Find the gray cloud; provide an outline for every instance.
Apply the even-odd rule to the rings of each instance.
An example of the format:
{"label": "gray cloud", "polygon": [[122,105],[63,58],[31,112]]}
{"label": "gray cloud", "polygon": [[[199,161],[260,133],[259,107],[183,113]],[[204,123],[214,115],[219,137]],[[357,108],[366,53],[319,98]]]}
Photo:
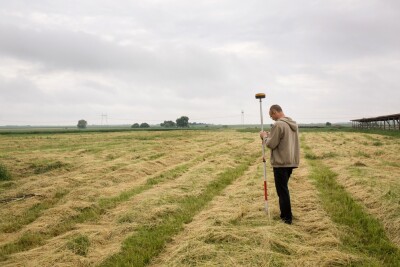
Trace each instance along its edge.
{"label": "gray cloud", "polygon": [[40,104],[40,100],[44,98],[44,93],[40,89],[36,87],[36,85],[29,80],[23,77],[8,79],[0,76],[0,91],[1,93],[0,104],[3,105],[7,103],[17,103],[34,102]]}
{"label": "gray cloud", "polygon": [[[240,111],[244,109],[249,122],[258,123],[258,107],[254,99],[254,92],[263,91],[267,93],[266,105],[280,102],[291,116],[300,118],[303,122],[319,120],[345,121],[354,117],[398,113],[396,100],[400,98],[397,88],[400,56],[399,50],[400,40],[399,5],[397,1],[296,1],[202,1],[196,4],[186,1],[118,1],[113,3],[105,1],[17,1],[4,2],[0,10],[0,56],[7,61],[0,62],[0,70],[8,70],[0,79],[0,103],[7,106],[7,117],[20,121],[21,113],[14,112],[16,105],[24,105],[26,113],[36,108],[36,115],[46,121],[50,113],[59,113],[58,117],[75,119],[79,113],[97,120],[100,113],[107,112],[118,121],[140,118],[163,121],[183,114],[217,123],[240,123]],[[228,118],[212,120],[213,116]],[[8,65],[7,60],[13,60],[13,65]]]}
{"label": "gray cloud", "polygon": [[0,44],[0,52],[5,56],[10,56],[29,61],[40,63],[46,71],[64,70],[94,72],[100,71],[117,73],[122,76],[128,76],[142,84],[158,84],[158,86],[176,86],[182,90],[189,86],[206,89],[211,81],[224,81],[225,75],[223,68],[223,59],[219,55],[195,46],[186,46],[178,48],[171,46],[166,46],[156,51],[150,51],[133,45],[123,46],[104,40],[96,36],[80,32],[62,31],[34,31],[27,29],[21,29],[17,27],[0,25],[0,35],[9,37]]}
{"label": "gray cloud", "polygon": [[113,69],[126,68],[137,69],[143,67],[143,63],[147,61],[148,57],[146,51],[136,48],[131,50],[121,47],[117,47],[110,42],[104,41],[95,36],[86,33],[67,31],[35,31],[28,29],[23,29],[13,26],[0,25],[0,34],[8,37],[0,43],[0,51],[3,55],[12,56],[22,59],[41,63],[46,67],[58,69],[87,70],[95,71],[99,69]]}

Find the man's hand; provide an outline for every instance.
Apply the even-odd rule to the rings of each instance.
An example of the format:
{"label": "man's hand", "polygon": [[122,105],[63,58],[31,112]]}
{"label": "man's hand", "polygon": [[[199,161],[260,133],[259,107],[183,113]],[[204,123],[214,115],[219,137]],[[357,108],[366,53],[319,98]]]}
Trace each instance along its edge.
{"label": "man's hand", "polygon": [[261,131],[260,132],[260,137],[262,140],[266,139],[264,138],[269,136],[269,132]]}

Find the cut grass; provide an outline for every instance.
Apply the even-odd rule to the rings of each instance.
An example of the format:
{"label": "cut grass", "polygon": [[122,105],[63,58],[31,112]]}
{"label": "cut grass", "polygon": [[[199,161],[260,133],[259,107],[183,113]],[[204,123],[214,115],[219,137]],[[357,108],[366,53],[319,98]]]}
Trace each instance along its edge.
{"label": "cut grass", "polygon": [[308,152],[305,152],[305,158],[310,160],[323,159],[330,158],[334,158],[338,156],[338,154],[334,152],[323,152],[321,156],[317,156],[317,155],[310,151],[306,151]]}
{"label": "cut grass", "polygon": [[382,164],[386,166],[388,166],[400,168],[400,162],[383,161],[382,161]]}
{"label": "cut grass", "polygon": [[355,156],[360,157],[370,158],[371,157],[368,153],[361,151],[357,151],[355,154]]}
{"label": "cut grass", "polygon": [[1,189],[6,189],[11,188],[15,186],[15,182],[9,181],[7,182],[1,183],[0,186]]}
{"label": "cut grass", "polygon": [[23,226],[28,224],[36,220],[40,215],[42,211],[47,209],[51,206],[54,206],[50,204],[52,203],[37,203],[30,208],[21,215],[13,218],[13,221],[1,227],[1,231],[6,233],[10,233],[15,232],[21,229]]}
{"label": "cut grass", "polygon": [[[0,249],[0,261],[3,261],[7,259],[8,255],[19,252],[25,251],[41,245],[48,239],[57,236],[73,229],[77,223],[82,223],[88,221],[92,221],[98,219],[101,215],[105,213],[105,210],[98,207],[98,205],[92,205],[92,206],[81,209],[77,215],[67,219],[46,231],[36,232],[27,232],[22,235],[19,239],[14,242],[3,245]],[[28,240],[29,242],[25,241]]]}
{"label": "cut grass", "polygon": [[90,242],[88,237],[83,235],[78,235],[67,243],[67,248],[71,250],[74,253],[81,256],[86,256],[89,250]]}
{"label": "cut grass", "polygon": [[32,163],[30,167],[32,168],[35,174],[40,174],[48,172],[52,170],[61,168],[66,167],[69,165],[65,163],[63,163],[60,161],[54,161],[56,162],[38,163]]}
{"label": "cut grass", "polygon": [[[400,174],[399,164],[400,160],[398,152],[400,148],[400,141],[394,137],[374,135],[372,140],[379,140],[385,145],[381,146],[375,146],[368,140],[369,146],[363,148],[358,140],[365,140],[363,134],[349,134],[352,140],[348,146],[343,146],[339,148],[328,142],[322,140],[322,134],[306,134],[305,136],[307,143],[312,149],[313,153],[320,154],[326,151],[333,151],[334,148],[339,153],[344,156],[333,160],[323,160],[323,163],[337,173],[337,180],[351,195],[354,199],[358,201],[367,212],[377,218],[384,228],[389,239],[400,248],[400,225],[399,221],[400,217],[400,202],[390,197],[386,197],[384,194],[390,190],[400,190],[399,178]],[[372,157],[366,159],[364,156],[354,157],[354,154],[359,150],[366,153]]]}
{"label": "cut grass", "polygon": [[339,157],[338,156],[338,154],[334,152],[324,152],[321,156],[322,159],[331,158]]}
{"label": "cut grass", "polygon": [[[366,213],[360,204],[356,202],[346,190],[335,179],[337,174],[332,171],[318,160],[308,160],[311,170],[310,177],[315,183],[316,187],[320,193],[320,197],[322,201],[324,208],[331,217],[334,222],[343,227],[343,234],[341,238],[343,242],[343,246],[350,251],[360,254],[364,259],[372,259],[372,262],[364,262],[370,266],[397,266],[400,261],[400,251],[387,237],[383,227],[377,219]],[[302,147],[306,153],[312,153],[309,147],[304,144],[304,137],[302,137]]]}
{"label": "cut grass", "polygon": [[10,222],[2,226],[0,229],[1,232],[10,233],[15,232],[19,230],[24,226],[36,220],[41,215],[43,211],[48,209],[56,205],[60,199],[68,193],[68,191],[62,190],[56,192],[55,196],[52,198],[44,201],[40,203],[35,204],[27,210],[21,215],[14,217],[10,218]]}
{"label": "cut grass", "polygon": [[124,241],[121,252],[110,257],[101,264],[101,266],[143,266],[149,263],[152,258],[162,251],[164,246],[172,237],[183,229],[183,225],[190,222],[195,214],[198,212],[227,186],[244,173],[259,155],[258,153],[242,159],[238,166],[234,168],[229,168],[217,176],[204,190],[199,196],[190,196],[180,200],[178,203],[180,207],[176,212],[167,213],[159,219],[159,223],[154,225],[144,225],[138,228],[135,233]]}
{"label": "cut grass", "polygon": [[381,146],[384,144],[380,141],[374,141],[373,144],[375,146]]}
{"label": "cut grass", "polygon": [[100,208],[105,209],[109,209],[115,207],[118,203],[123,202],[128,200],[132,197],[143,192],[164,181],[169,180],[175,179],[182,175],[186,172],[197,163],[204,161],[206,157],[207,158],[220,154],[228,152],[229,149],[225,149],[220,151],[215,152],[211,152],[205,155],[202,155],[194,159],[190,162],[179,165],[171,169],[153,177],[147,179],[145,184],[141,186],[135,187],[129,190],[123,192],[117,196],[113,197],[100,199],[99,204]]}
{"label": "cut grass", "polygon": [[43,244],[44,242],[43,238],[41,235],[37,235],[36,233],[29,232],[25,232],[16,242],[10,243],[5,245],[0,248],[0,261],[3,261],[7,259],[7,255],[11,254],[12,253],[24,251],[28,248],[35,247]]}
{"label": "cut grass", "polygon": [[378,150],[374,152],[375,157],[376,156],[380,156],[385,154],[385,151],[382,150]]}
{"label": "cut grass", "polygon": [[305,158],[311,160],[316,160],[318,158],[314,153],[310,152],[306,152],[305,154]]}
{"label": "cut grass", "polygon": [[[67,218],[55,226],[45,231],[35,233],[41,241],[46,240],[72,230],[77,223],[81,223],[89,221],[95,221],[109,209],[115,208],[120,203],[128,200],[132,197],[143,192],[164,181],[174,179],[184,174],[188,169],[196,164],[205,160],[206,158],[229,152],[233,148],[226,148],[226,149],[214,151],[197,157],[190,162],[182,164],[168,171],[156,176],[149,178],[144,185],[133,188],[123,192],[117,196],[109,198],[104,198],[99,200],[98,203],[92,205],[78,210],[79,213],[69,218]],[[16,241],[0,247],[0,261],[6,260],[8,255],[18,252],[27,250],[42,244],[40,243],[29,243],[24,246],[18,245],[21,240],[21,238]],[[235,146],[232,150],[235,151]]]}
{"label": "cut grass", "polygon": [[182,175],[187,171],[188,171],[190,167],[194,165],[194,161],[193,163],[188,163],[182,164],[172,169],[154,177],[148,179],[144,185],[132,188],[121,193],[117,196],[113,197],[100,199],[99,204],[100,208],[105,209],[110,209],[116,207],[120,203],[128,200],[132,197],[151,188],[155,185],[163,181],[167,180],[171,180],[176,178]]}
{"label": "cut grass", "polygon": [[6,181],[11,180],[12,177],[10,173],[6,167],[6,166],[1,163],[0,164],[0,181]]}
{"label": "cut grass", "polygon": [[154,160],[162,157],[166,154],[164,153],[157,153],[159,154],[155,154],[148,157],[148,160]]}

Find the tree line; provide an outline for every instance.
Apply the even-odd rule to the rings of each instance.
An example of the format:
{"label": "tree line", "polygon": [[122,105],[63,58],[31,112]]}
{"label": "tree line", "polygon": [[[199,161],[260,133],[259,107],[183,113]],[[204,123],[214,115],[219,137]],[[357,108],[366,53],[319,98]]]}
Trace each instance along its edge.
{"label": "tree line", "polygon": [[[175,122],[170,120],[164,122],[160,124],[161,127],[170,128],[178,127],[181,128],[189,127],[189,118],[186,116],[180,116],[182,117],[176,119]],[[150,126],[148,123],[144,122],[140,124],[139,123],[135,123],[131,125],[131,128],[149,128]],[[78,121],[77,127],[80,129],[85,129],[87,126],[87,121],[82,119]],[[192,124],[195,125],[196,125],[196,123]]]}
{"label": "tree line", "polygon": [[[179,118],[177,118],[175,122],[170,120],[164,122],[159,125],[162,127],[168,128],[181,127],[179,128],[189,127],[189,118],[186,116],[182,116]],[[140,124],[136,123],[132,125],[131,128],[146,128],[150,127],[147,123],[143,123],[139,125]]]}

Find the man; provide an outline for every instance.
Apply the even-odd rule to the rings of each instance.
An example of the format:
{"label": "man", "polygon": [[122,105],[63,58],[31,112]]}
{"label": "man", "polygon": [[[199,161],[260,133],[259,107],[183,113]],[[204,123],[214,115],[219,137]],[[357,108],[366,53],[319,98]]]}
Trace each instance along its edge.
{"label": "man", "polygon": [[279,199],[280,213],[281,211],[280,217],[285,223],[290,224],[292,223],[292,216],[290,198],[288,186],[288,182],[293,169],[298,167],[299,163],[300,151],[298,133],[298,127],[295,121],[288,117],[286,117],[279,105],[272,105],[269,110],[269,114],[272,120],[276,121],[270,132],[266,132],[264,131],[260,132],[260,136],[267,147],[271,149],[271,154],[270,161],[273,168],[275,184],[276,189]]}

